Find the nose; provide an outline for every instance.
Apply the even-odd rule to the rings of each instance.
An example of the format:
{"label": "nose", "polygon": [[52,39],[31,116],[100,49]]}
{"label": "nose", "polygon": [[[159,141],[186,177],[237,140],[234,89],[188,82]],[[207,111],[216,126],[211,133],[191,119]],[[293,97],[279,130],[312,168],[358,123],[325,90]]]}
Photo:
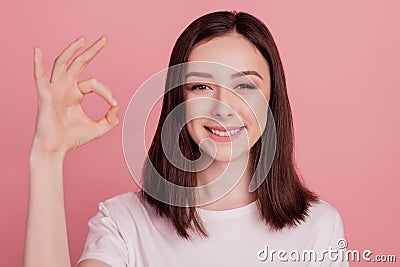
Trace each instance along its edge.
{"label": "nose", "polygon": [[232,101],[227,101],[232,97],[232,93],[231,93],[226,89],[218,88],[216,91],[214,104],[211,111],[212,115],[221,119],[228,119],[233,117],[234,115],[233,106]]}

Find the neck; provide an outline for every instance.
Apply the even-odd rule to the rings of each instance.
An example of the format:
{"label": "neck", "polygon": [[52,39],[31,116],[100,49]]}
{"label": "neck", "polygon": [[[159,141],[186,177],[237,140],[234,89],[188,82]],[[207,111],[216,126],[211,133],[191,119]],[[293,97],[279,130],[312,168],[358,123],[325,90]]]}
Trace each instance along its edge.
{"label": "neck", "polygon": [[203,209],[218,210],[223,210],[241,207],[250,203],[256,200],[255,192],[249,193],[248,188],[252,177],[252,173],[250,169],[250,155],[245,154],[240,157],[231,161],[219,161],[215,160],[205,169],[197,173],[198,186],[203,186],[208,185],[199,190],[200,198],[200,204],[198,207]]}

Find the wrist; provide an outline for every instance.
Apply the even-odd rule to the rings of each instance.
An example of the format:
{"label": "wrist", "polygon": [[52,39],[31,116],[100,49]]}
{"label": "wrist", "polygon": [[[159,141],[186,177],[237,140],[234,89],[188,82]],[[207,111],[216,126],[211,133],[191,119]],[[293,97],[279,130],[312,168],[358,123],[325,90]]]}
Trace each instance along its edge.
{"label": "wrist", "polygon": [[50,151],[46,150],[41,147],[34,144],[33,144],[31,148],[30,157],[31,162],[33,160],[58,160],[63,161],[65,157],[67,152],[59,151]]}

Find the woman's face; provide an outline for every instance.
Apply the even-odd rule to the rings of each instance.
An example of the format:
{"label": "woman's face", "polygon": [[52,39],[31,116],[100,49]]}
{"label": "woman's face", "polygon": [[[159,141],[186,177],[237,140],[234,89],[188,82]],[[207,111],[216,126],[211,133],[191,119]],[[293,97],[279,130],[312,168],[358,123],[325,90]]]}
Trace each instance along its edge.
{"label": "woman's face", "polygon": [[[204,61],[211,62],[204,64],[188,64],[184,94],[187,129],[191,137],[201,148],[205,152],[212,157],[215,153],[214,160],[221,161],[229,161],[234,160],[248,152],[251,147],[256,143],[265,127],[270,93],[270,80],[268,63],[252,43],[241,35],[236,33],[214,38],[204,43],[197,44],[190,54],[188,62]],[[215,146],[211,143],[210,139],[214,142]],[[201,142],[207,139],[209,142]]]}

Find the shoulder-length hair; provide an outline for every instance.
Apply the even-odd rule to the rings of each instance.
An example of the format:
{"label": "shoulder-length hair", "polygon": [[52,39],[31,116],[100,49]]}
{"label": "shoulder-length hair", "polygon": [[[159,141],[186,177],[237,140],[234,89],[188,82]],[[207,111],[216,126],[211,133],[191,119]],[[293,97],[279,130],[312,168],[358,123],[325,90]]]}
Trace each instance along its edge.
{"label": "shoulder-length hair", "polygon": [[[294,143],[292,115],[288,97],[284,72],[279,53],[274,40],[270,32],[263,22],[248,13],[242,12],[218,11],[201,16],[190,24],[181,34],[174,45],[169,62],[169,67],[186,62],[193,48],[197,43],[202,42],[234,32],[241,34],[251,42],[261,53],[269,64],[271,81],[271,91],[269,105],[275,121],[276,133],[276,150],[267,177],[257,177],[264,180],[260,186],[255,190],[259,212],[265,224],[273,230],[278,230],[288,227],[294,227],[306,219],[311,205],[318,200],[318,196],[307,188],[297,171],[293,151]],[[140,198],[154,208],[159,216],[164,216],[171,221],[177,234],[183,238],[188,239],[192,237],[187,230],[196,230],[202,237],[208,237],[208,234],[195,207],[180,207],[161,202],[148,194],[146,189],[162,194],[167,199],[185,198],[191,200],[196,198],[192,195],[184,195],[180,192],[166,188],[165,184],[157,182],[160,175],[172,183],[186,187],[197,187],[196,173],[182,170],[169,162],[165,155],[161,141],[161,131],[168,115],[175,107],[184,101],[183,92],[178,85],[177,90],[166,90],[163,99],[162,109],[157,128],[145,162],[142,170],[143,188],[140,194]],[[179,147],[183,155],[190,160],[196,160],[199,156],[199,147],[191,138],[186,128],[184,126],[179,135]],[[255,177],[262,175],[255,167],[257,163],[262,165],[267,163],[268,159],[266,151],[261,151],[261,139],[266,137],[264,133],[251,149],[251,164]],[[173,120],[168,120],[172,123],[184,122],[184,114]],[[167,82],[172,79],[172,73],[167,73]],[[174,126],[165,128],[173,131]],[[150,167],[151,163],[155,168]]]}

